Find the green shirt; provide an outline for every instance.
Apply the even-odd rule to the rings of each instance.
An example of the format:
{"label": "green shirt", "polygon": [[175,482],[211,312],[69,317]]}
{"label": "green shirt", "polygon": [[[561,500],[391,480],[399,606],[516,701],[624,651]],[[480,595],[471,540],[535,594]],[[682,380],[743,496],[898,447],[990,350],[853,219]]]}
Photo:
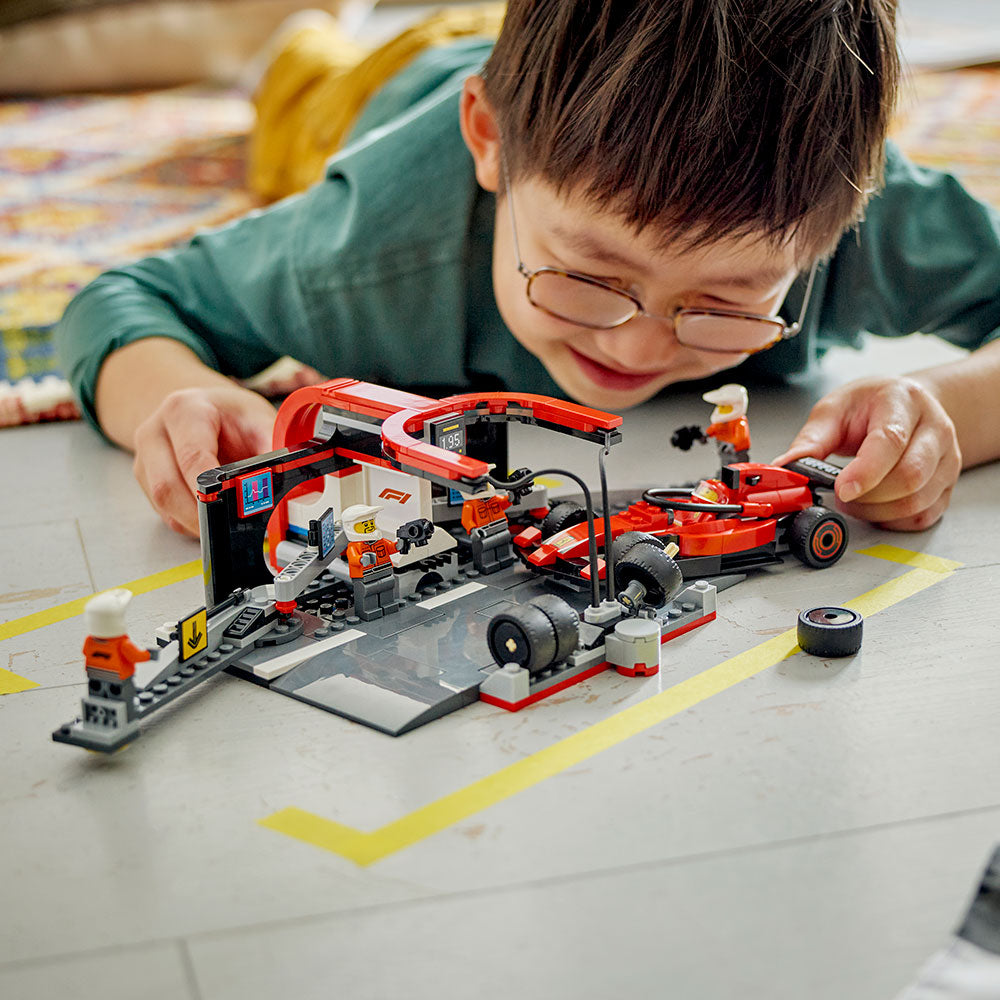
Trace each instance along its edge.
{"label": "green shirt", "polygon": [[[101,275],[73,299],[55,333],[62,362],[88,416],[93,423],[96,376],[107,353],[144,337],[172,337],[188,345],[205,363],[229,375],[248,377],[287,353],[331,377],[348,376],[437,396],[447,390],[508,388],[562,396],[546,369],[506,330],[495,304],[491,276],[495,197],[479,188],[459,130],[458,100],[464,78],[481,67],[491,43],[467,40],[423,53],[370,101],[355,129],[356,138],[329,162],[324,179],[307,191],[195,238],[186,246]],[[748,360],[739,371],[770,376],[806,371],[831,343],[857,344],[863,331],[894,337],[921,329],[971,349],[1000,334],[1000,214],[969,196],[952,177],[915,167],[890,145],[885,189],[871,201],[863,225],[845,236],[829,265],[820,270],[802,334]],[[803,282],[791,290],[782,314],[797,316]]]}

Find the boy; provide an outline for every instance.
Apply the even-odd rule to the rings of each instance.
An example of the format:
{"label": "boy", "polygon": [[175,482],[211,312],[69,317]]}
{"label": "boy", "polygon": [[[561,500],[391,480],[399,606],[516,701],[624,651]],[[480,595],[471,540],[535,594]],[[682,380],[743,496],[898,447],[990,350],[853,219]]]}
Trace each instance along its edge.
{"label": "boy", "polygon": [[[701,378],[747,361],[743,369],[773,374],[807,370],[826,344],[854,341],[863,329],[886,335],[933,331],[974,352],[957,362],[905,378],[873,378],[850,384],[823,398],[779,462],[803,455],[856,454],[837,484],[842,509],[891,528],[922,529],[940,518],[961,468],[1000,457],[1000,219],[947,178],[914,168],[884,142],[897,80],[893,0],[633,0],[621,3],[513,0],[496,45],[468,39],[425,52],[397,74],[366,106],[351,143],[310,190],[169,253],[102,276],[73,300],[59,329],[60,347],[86,412],[115,442],[135,450],[135,474],[156,508],[177,531],[198,531],[193,489],[198,471],[268,449],[274,412],[262,398],[231,383],[287,353],[329,376],[346,375],[426,392],[502,386],[566,396],[606,410],[632,407],[676,381]],[[885,189],[869,199],[885,168]]]}

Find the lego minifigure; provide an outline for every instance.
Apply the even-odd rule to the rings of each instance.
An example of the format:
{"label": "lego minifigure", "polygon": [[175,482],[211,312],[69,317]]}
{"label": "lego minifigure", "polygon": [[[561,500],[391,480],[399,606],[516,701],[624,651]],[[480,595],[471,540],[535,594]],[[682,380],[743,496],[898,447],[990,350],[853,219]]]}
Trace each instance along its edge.
{"label": "lego minifigure", "polygon": [[462,505],[461,523],[470,539],[473,565],[480,573],[489,574],[508,567],[515,563],[511,536],[505,511],[513,503],[508,493],[499,493],[488,483],[486,489],[467,498]]}
{"label": "lego minifigure", "polygon": [[748,421],[746,415],[748,404],[748,392],[742,385],[731,383],[705,393],[702,400],[714,405],[709,427],[705,430],[695,424],[676,429],[671,439],[671,445],[687,452],[696,440],[706,444],[709,437],[716,440],[721,467],[736,462],[749,462],[750,437]]}
{"label": "lego minifigure", "polygon": [[355,615],[363,620],[372,620],[399,609],[398,583],[394,575],[391,556],[398,551],[396,544],[384,536],[376,523],[376,517],[383,507],[357,504],[345,509],[342,514],[343,529],[348,541],[345,554],[354,591]]}
{"label": "lego minifigure", "polygon": [[106,698],[126,703],[128,719],[134,718],[134,663],[150,660],[152,653],[135,645],[127,636],[125,625],[125,611],[133,595],[128,589],[118,588],[97,595],[86,604],[84,612],[88,635],[83,647],[89,683],[88,694],[91,698]]}
{"label": "lego minifigure", "polygon": [[706,431],[706,436],[716,440],[721,464],[725,465],[731,462],[745,462],[749,460],[750,438],[748,421],[746,415],[748,404],[748,392],[742,385],[730,383],[702,395],[703,400],[714,405],[710,424]]}

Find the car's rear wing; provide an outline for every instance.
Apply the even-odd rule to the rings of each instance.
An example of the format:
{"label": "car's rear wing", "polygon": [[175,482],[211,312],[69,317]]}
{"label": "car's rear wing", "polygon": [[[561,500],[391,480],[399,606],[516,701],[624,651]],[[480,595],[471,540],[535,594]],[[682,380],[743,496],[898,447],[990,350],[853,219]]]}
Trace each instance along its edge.
{"label": "car's rear wing", "polygon": [[812,486],[820,488],[833,489],[838,475],[842,470],[838,467],[810,456],[787,463],[784,467],[790,470],[807,476]]}

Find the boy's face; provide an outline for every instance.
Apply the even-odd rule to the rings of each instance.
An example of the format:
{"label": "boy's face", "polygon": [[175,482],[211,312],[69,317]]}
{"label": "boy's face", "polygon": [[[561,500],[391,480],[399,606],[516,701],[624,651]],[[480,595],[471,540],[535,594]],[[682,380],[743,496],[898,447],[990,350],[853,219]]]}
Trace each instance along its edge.
{"label": "boy's face", "polygon": [[748,355],[698,350],[678,343],[669,320],[640,315],[611,330],[592,329],[557,318],[534,306],[526,295],[526,277],[519,270],[506,197],[512,197],[521,259],[530,272],[545,265],[590,276],[630,292],[650,314],[668,317],[677,306],[735,310],[761,315],[774,315],[799,271],[792,246],[778,249],[760,240],[725,239],[695,250],[662,250],[650,234],[638,235],[620,218],[571,193],[560,195],[542,180],[516,181],[503,199],[498,197],[493,260],[493,285],[500,314],[518,341],[542,361],[553,378],[569,396],[584,404],[613,411],[636,406],[673,382],[704,377],[738,364]]}
{"label": "boy's face", "polygon": [[[518,341],[542,361],[557,384],[572,398],[600,409],[619,410],[640,404],[671,383],[707,376],[740,363],[747,355],[699,350],[678,343],[671,321],[641,314],[614,329],[598,330],[557,318],[532,305],[526,294],[526,277],[519,271],[507,198],[512,198],[521,258],[528,271],[548,266],[596,278],[626,291],[642,303],[645,313],[669,317],[677,307],[725,309],[773,316],[799,271],[792,244],[779,249],[760,239],[721,239],[697,250],[662,250],[657,234],[636,234],[619,215],[598,209],[585,198],[571,191],[560,195],[540,178],[515,182],[505,196],[497,199],[493,265],[494,292],[501,316]],[[501,137],[480,76],[467,78],[460,103],[460,126],[482,188],[498,191],[502,172]]]}

